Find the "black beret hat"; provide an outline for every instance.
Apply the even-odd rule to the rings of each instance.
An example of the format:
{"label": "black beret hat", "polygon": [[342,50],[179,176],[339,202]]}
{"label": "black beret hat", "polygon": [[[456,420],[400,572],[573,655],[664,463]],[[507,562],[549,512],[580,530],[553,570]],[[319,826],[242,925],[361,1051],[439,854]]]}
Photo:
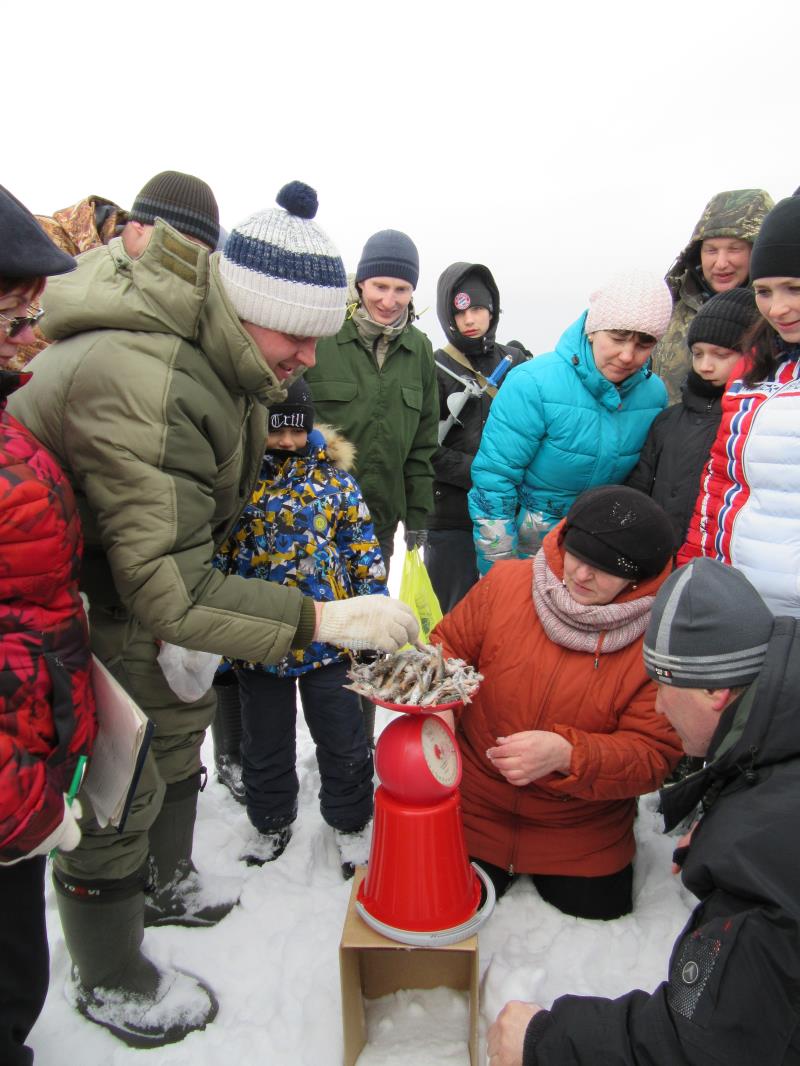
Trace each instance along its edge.
{"label": "black beret hat", "polygon": [[0,185],[0,276],[12,278],[36,278],[65,273],[75,268],[75,260],[56,246],[29,210],[4,187]]}
{"label": "black beret hat", "polygon": [[647,495],[635,489],[619,485],[609,485],[587,490],[576,499],[567,515],[562,537],[562,544],[566,551],[602,571],[634,581],[655,576],[664,569],[675,549],[675,535],[672,523],[665,511]]}

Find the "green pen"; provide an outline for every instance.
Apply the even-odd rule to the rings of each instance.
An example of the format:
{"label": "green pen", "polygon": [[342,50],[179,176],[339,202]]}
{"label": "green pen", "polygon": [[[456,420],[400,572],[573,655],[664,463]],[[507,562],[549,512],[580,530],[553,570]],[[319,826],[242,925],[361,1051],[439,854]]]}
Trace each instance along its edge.
{"label": "green pen", "polygon": [[[79,755],[66,798],[66,805],[71,807],[81,785],[87,761],[87,755]],[[53,848],[49,854],[49,858],[54,858],[58,850],[57,848]]]}

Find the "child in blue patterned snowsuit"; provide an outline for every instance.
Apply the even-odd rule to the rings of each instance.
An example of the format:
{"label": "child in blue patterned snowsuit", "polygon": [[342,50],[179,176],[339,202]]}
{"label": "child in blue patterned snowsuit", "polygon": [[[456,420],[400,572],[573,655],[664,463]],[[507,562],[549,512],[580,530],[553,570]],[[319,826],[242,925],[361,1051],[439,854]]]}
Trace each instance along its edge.
{"label": "child in blue patterned snowsuit", "polygon": [[[307,386],[300,380],[290,387],[286,402],[270,405],[267,445],[258,481],[240,520],[214,561],[223,572],[290,585],[321,602],[387,591],[385,568],[366,504],[354,479],[347,472],[354,459],[354,447],[329,426],[313,432],[313,408]],[[288,844],[297,813],[298,779],[296,771],[296,682],[309,730],[315,744],[321,781],[320,802],[322,816],[334,830],[345,877],[352,875],[354,862],[367,861],[367,832],[373,809],[373,765],[357,695],[345,687],[348,653],[316,641],[306,649],[293,651],[275,666],[235,661],[242,699],[242,765],[248,815],[258,834],[244,860],[258,865],[277,858]]]}

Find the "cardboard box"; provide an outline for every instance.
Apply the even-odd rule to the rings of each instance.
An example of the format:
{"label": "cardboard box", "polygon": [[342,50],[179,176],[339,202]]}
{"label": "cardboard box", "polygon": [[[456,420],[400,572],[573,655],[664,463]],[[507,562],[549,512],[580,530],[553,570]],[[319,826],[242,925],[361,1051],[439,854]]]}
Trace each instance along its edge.
{"label": "cardboard box", "polygon": [[354,1066],[366,1043],[364,1000],[378,998],[403,989],[427,989],[443,987],[469,992],[469,1053],[472,1066],[478,1066],[478,995],[479,961],[477,935],[455,944],[432,948],[413,947],[385,938],[367,925],[354,909],[358,888],[367,870],[363,866],[356,870],[340,945],[340,963],[344,1056],[344,1066]]}

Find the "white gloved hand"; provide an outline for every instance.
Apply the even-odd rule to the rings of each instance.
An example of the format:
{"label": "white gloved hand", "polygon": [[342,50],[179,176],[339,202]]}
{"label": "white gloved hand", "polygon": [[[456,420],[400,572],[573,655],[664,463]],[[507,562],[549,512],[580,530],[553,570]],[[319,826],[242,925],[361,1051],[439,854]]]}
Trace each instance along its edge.
{"label": "white gloved hand", "polygon": [[78,846],[81,836],[81,831],[77,821],[82,813],[80,804],[77,799],[73,799],[71,807],[67,805],[65,794],[64,797],[64,813],[61,821],[50,834],[28,853],[9,862],[0,860],[0,865],[11,865],[29,858],[40,855],[47,855],[55,848],[64,851],[71,851]]}
{"label": "white gloved hand", "polygon": [[408,643],[414,643],[419,636],[419,625],[411,609],[401,601],[378,594],[372,594],[338,601],[324,602],[321,607],[315,640],[355,650],[375,649],[384,652],[395,652]]}

